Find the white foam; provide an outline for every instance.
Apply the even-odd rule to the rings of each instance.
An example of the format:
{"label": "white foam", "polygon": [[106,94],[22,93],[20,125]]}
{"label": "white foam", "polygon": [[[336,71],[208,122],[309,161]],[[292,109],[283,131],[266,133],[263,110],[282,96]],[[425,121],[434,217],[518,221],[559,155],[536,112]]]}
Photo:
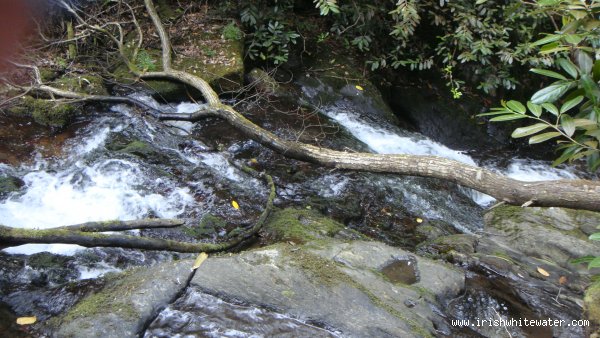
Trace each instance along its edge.
{"label": "white foam", "polygon": [[455,160],[464,163],[472,165],[476,165],[472,158],[458,151],[449,148],[437,142],[425,138],[421,139],[417,139],[413,137],[401,136],[393,132],[380,127],[374,127],[352,114],[330,110],[326,110],[325,114],[347,129],[352,135],[362,142],[368,145],[374,152],[384,154],[402,154],[425,155],[433,155]]}
{"label": "white foam", "polygon": [[102,276],[110,272],[119,272],[123,270],[110,266],[103,262],[97,265],[99,266],[93,268],[78,266],[79,274],[79,280],[90,279],[94,279]]}
{"label": "white foam", "polygon": [[245,179],[239,174],[237,169],[232,166],[222,153],[207,153],[201,155],[201,161],[209,166],[221,176],[235,182],[240,182]]}

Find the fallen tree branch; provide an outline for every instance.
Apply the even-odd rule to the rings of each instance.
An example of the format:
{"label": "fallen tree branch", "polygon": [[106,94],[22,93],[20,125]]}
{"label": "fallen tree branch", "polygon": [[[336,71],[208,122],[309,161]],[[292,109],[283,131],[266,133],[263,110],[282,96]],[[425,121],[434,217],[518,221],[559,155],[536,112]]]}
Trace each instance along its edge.
{"label": "fallen tree branch", "polygon": [[183,225],[184,221],[168,219],[150,219],[130,221],[119,221],[93,222],[48,229],[30,229],[16,228],[0,225],[0,242],[4,247],[35,243],[52,243],[75,244],[87,247],[115,247],[150,250],[162,250],[192,253],[202,252],[206,253],[224,251],[240,244],[245,240],[254,235],[262,228],[273,209],[273,202],[276,196],[275,185],[271,176],[266,174],[259,174],[249,168],[245,168],[246,172],[252,175],[259,176],[269,185],[269,193],[264,210],[252,227],[242,232],[230,241],[219,243],[199,243],[185,242],[129,235],[97,233],[101,231],[116,231],[146,228],[174,227]]}
{"label": "fallen tree branch", "polygon": [[185,222],[181,220],[173,219],[143,219],[139,220],[122,221],[118,220],[95,222],[91,222],[54,228],[52,229],[62,229],[71,231],[92,232],[117,231],[121,231],[141,229],[152,228],[158,228],[175,227],[183,225]]}

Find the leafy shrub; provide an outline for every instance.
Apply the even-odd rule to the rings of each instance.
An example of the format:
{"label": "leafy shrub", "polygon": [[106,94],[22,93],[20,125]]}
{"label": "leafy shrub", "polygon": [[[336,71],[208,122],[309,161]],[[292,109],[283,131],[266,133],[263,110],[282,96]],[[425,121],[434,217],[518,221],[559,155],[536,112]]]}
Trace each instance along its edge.
{"label": "leafy shrub", "polygon": [[491,112],[481,115],[496,116],[490,121],[507,121],[519,119],[528,119],[537,122],[531,125],[515,129],[511,137],[529,137],[529,143],[534,144],[558,138],[559,148],[562,152],[553,165],[582,158],[586,159],[590,171],[596,171],[600,166],[600,152],[599,148],[600,136],[600,60],[594,61],[596,49],[600,43],[600,20],[595,18],[600,9],[600,2],[594,0],[589,5],[576,0],[564,1],[540,0],[540,10],[551,14],[557,13],[563,23],[562,29],[553,34],[549,34],[531,45],[540,46],[540,53],[544,55],[555,54],[557,70],[534,68],[532,72],[557,80],[534,93],[527,105],[517,101],[502,102],[502,107],[493,108]]}
{"label": "leafy shrub", "polygon": [[223,29],[223,35],[224,39],[228,40],[237,41],[241,40],[243,36],[243,34],[239,27],[233,22],[228,23]]}
{"label": "leafy shrub", "polygon": [[260,60],[273,63],[277,65],[287,62],[289,55],[291,44],[295,44],[300,36],[297,32],[286,27],[285,23],[287,15],[293,8],[293,1],[276,1],[274,5],[269,6],[261,1],[257,1],[244,8],[241,12],[241,20],[248,30],[246,55],[253,60]]}
{"label": "leafy shrub", "polygon": [[140,70],[145,71],[152,71],[156,70],[155,60],[153,59],[147,51],[143,50],[138,53],[136,60],[136,65]]}

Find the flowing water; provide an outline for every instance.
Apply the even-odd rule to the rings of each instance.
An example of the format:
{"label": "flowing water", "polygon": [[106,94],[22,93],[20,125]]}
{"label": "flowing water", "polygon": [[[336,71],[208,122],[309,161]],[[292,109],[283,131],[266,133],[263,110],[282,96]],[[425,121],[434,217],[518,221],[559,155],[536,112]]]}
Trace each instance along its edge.
{"label": "flowing water", "polygon": [[[218,152],[190,135],[195,132],[196,125],[185,122],[163,124],[141,117],[133,110],[120,105],[112,107],[110,112],[93,118],[65,139],[62,154],[49,156],[41,151],[34,154],[29,161],[0,165],[0,176],[15,177],[23,182],[23,187],[0,200],[0,220],[3,225],[26,228],[48,228],[91,221],[137,219],[147,217],[198,219],[210,212],[229,215],[228,222],[233,224],[251,220],[260,210],[262,201],[267,192],[263,184],[236,168],[234,154],[244,146],[244,139]],[[281,182],[279,188],[279,201],[298,202],[310,194],[333,200],[357,193],[358,186],[370,187],[371,191],[380,191],[378,210],[387,205],[405,208],[412,215],[445,221],[463,232],[473,232],[481,227],[482,207],[494,202],[491,197],[465,189],[461,190],[444,183],[419,178],[369,174],[357,175],[324,171],[303,183]],[[321,111],[374,153],[434,155],[452,159],[471,165],[478,165],[526,181],[578,177],[575,169],[558,169],[550,167],[548,163],[514,158],[508,165],[500,166],[492,159],[477,161],[468,155],[448,148],[419,134],[401,129],[384,120],[364,118],[365,112],[340,99],[334,104],[323,106]],[[213,321],[209,326],[189,328],[209,333],[220,327],[232,327],[233,323],[254,323],[259,321],[269,323],[264,333],[305,330],[307,335],[336,336],[335,332],[323,331],[280,314],[227,304],[209,295],[194,294],[206,307],[189,309],[189,304],[174,304],[160,316],[152,336],[168,336],[190,323],[186,316],[197,315],[210,317]],[[31,255],[45,251],[67,255],[90,252],[103,257],[92,266],[79,266],[69,280],[94,278],[107,272],[121,270],[113,257],[121,255],[137,255],[130,251],[87,249],[72,245],[53,244],[47,245],[38,244],[6,248],[4,253]],[[198,104],[161,105],[149,97],[137,95],[138,99],[166,111],[187,113],[199,108]],[[248,212],[232,212],[229,203],[232,198],[251,206]],[[248,328],[242,324],[228,335],[235,336]],[[6,301],[15,306],[21,299],[7,297]],[[224,236],[228,229],[221,229],[216,238]],[[219,318],[227,318],[228,322],[218,323]],[[138,261],[146,260],[143,253]]]}

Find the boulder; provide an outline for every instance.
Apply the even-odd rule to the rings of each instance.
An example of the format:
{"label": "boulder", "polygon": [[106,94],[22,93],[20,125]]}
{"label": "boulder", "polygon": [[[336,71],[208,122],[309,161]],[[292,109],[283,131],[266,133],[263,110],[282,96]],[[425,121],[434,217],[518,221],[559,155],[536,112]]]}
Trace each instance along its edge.
{"label": "boulder", "polygon": [[72,307],[67,313],[52,321],[56,329],[55,335],[61,337],[113,337],[117,338],[130,337],[137,337],[148,322],[163,308],[175,298],[185,287],[193,261],[189,260],[164,263],[150,268],[139,268],[106,277],[107,281],[103,288],[84,298]]}
{"label": "boulder", "polygon": [[[376,242],[354,241],[348,243],[335,240],[324,242],[308,243],[302,246],[286,244],[279,244],[231,256],[210,257],[199,269],[189,285],[196,290],[226,299],[264,307],[283,313],[305,322],[317,323],[348,336],[412,337],[434,336],[436,331],[445,328],[444,320],[435,310],[438,298],[456,297],[465,285],[463,273],[448,265],[412,255],[408,252]],[[410,285],[392,281],[384,272],[386,267],[408,256],[413,257],[419,277]]]}

